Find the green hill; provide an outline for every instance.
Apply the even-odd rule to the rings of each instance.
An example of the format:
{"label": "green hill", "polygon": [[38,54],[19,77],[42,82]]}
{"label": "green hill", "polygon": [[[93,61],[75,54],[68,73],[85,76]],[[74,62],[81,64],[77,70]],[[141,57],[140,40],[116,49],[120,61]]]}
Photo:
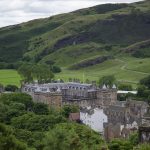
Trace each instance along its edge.
{"label": "green hill", "polygon": [[[60,75],[64,76],[65,72],[70,75],[73,70],[67,70],[70,69],[77,68],[74,66],[81,66],[74,72],[82,72],[83,69],[87,71],[92,70],[99,76],[109,73],[110,75],[114,70],[110,67],[112,64],[116,67],[121,65],[120,72],[119,78],[122,77],[126,80],[128,80],[128,74],[127,76],[123,73],[122,66],[125,70],[125,66],[121,64],[123,59],[130,59],[131,64],[135,63],[136,57],[138,58],[138,62],[146,60],[147,64],[150,64],[150,46],[149,42],[150,36],[150,0],[129,4],[106,4],[80,10],[65,14],[58,15],[43,19],[39,19],[17,25],[0,28],[0,62],[13,63],[19,61],[44,62],[48,64],[55,64],[61,66],[64,71]],[[134,71],[148,73],[147,69],[141,71],[141,64],[139,63],[131,67],[127,68]],[[111,58],[104,61],[97,61],[105,57]],[[140,73],[140,77],[136,76],[137,78],[136,83],[144,74]],[[105,71],[100,72],[98,68],[104,67]],[[119,62],[118,59],[122,58]]]}

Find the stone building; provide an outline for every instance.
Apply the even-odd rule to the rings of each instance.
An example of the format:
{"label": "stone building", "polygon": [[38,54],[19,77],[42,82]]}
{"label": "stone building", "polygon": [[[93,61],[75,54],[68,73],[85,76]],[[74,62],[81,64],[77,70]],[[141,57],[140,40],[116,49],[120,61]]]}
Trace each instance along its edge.
{"label": "stone building", "polygon": [[[148,108],[148,104],[146,102],[133,100],[128,100],[126,101],[118,101],[114,104],[106,107],[104,108],[104,112],[107,116],[108,118],[108,122],[106,123],[105,124],[105,137],[107,140],[111,140],[110,139],[118,136],[118,138],[120,137],[124,138],[128,138],[129,134],[138,130],[138,128],[142,123],[142,119],[145,114],[146,113]],[[108,132],[112,133],[110,135],[106,134]]]}
{"label": "stone building", "polygon": [[150,107],[149,107],[147,112],[142,118],[142,123],[139,128],[139,142],[144,143],[150,143]]}
{"label": "stone building", "polygon": [[81,122],[80,119],[80,113],[79,112],[77,113],[70,113],[69,116],[69,120],[72,121],[79,123]]}
{"label": "stone building", "polygon": [[33,100],[34,102],[47,104],[48,105],[51,107],[60,108],[62,105],[62,94],[58,92],[54,93],[49,93],[51,92],[46,93],[36,92],[33,94],[32,93]]}
{"label": "stone building", "polygon": [[114,88],[110,89],[105,86],[102,88],[101,89],[91,84],[85,84],[70,82],[66,83],[58,83],[38,84],[25,84],[22,88],[22,92],[24,92],[30,94],[35,102],[42,102],[47,104],[50,106],[55,106],[60,107],[65,104],[71,105],[72,104],[79,105],[80,107],[93,106],[101,106],[105,105],[106,106],[114,104],[117,100],[117,92],[116,88]]}

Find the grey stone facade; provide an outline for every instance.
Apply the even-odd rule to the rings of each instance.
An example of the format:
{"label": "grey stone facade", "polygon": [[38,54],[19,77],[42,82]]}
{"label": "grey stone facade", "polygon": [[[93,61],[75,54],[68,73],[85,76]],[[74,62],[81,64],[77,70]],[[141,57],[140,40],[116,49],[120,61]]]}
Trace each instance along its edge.
{"label": "grey stone facade", "polygon": [[[114,104],[117,100],[117,92],[116,88],[111,89],[107,88],[99,88],[90,84],[84,84],[68,82],[69,83],[58,83],[40,84],[27,84],[22,87],[22,92],[28,93],[29,94],[33,97],[34,101],[40,102],[39,101],[43,102],[43,99],[50,99],[51,96],[52,98],[52,95],[58,95],[58,92],[61,97],[62,97],[61,100],[62,105],[67,104],[74,104],[78,105],[82,107],[91,106],[106,106]],[[49,102],[46,103],[50,104]],[[49,94],[49,98],[48,97]]]}
{"label": "grey stone facade", "polygon": [[147,112],[142,118],[142,123],[139,128],[139,142],[144,143],[150,143],[150,107],[149,107]]}
{"label": "grey stone facade", "polygon": [[113,138],[128,138],[131,133],[137,131],[138,131],[139,126],[143,125],[142,124],[142,121],[148,109],[148,105],[146,102],[133,100],[128,100],[126,101],[118,101],[114,104],[106,107],[104,108],[104,112],[107,116],[108,118],[108,122],[104,124],[105,130],[105,138],[106,140],[110,140]]}

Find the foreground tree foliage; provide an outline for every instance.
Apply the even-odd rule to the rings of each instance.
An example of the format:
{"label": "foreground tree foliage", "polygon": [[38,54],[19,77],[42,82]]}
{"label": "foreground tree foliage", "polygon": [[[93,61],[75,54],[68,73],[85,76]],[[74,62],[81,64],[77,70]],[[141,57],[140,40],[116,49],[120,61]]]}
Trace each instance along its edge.
{"label": "foreground tree foliage", "polygon": [[137,147],[139,150],[150,150],[150,144],[142,144]]}
{"label": "foreground tree foliage", "polygon": [[[7,130],[7,125],[9,125],[11,129],[11,132],[5,136],[0,137],[0,150],[22,150],[26,149],[39,150],[68,150],[81,150],[79,149],[88,150],[101,150],[101,147],[106,145],[104,141],[101,139],[100,135],[84,125],[80,125],[75,123],[72,123],[67,119],[70,112],[78,112],[79,108],[76,106],[65,106],[60,110],[56,110],[53,108],[48,108],[48,106],[44,104],[38,103],[34,103],[29,95],[22,93],[13,93],[9,94],[2,94],[0,97],[0,120],[6,128]],[[0,135],[3,134],[0,129]],[[2,143],[6,143],[5,145]]]}
{"label": "foreground tree foliage", "polygon": [[[4,94],[0,95],[0,150],[102,150],[103,147],[107,148],[107,145],[98,133],[94,132],[93,130],[86,126],[81,124],[74,123],[69,121],[68,118],[69,113],[74,112],[78,112],[79,108],[76,106],[70,106],[66,105],[60,110],[56,110],[53,108],[48,108],[48,106],[44,104],[38,103],[34,103],[29,95],[21,93],[12,93],[10,94]],[[137,147],[138,142],[137,138],[137,134],[131,136],[129,140],[114,140],[108,144],[110,150],[130,150],[134,148],[132,147]],[[142,145],[139,150],[148,150],[149,146],[147,145]]]}
{"label": "foreground tree foliage", "polygon": [[74,105],[64,105],[62,109],[62,115],[67,118],[68,118],[70,113],[75,113],[79,112],[79,107]]}
{"label": "foreground tree foliage", "polygon": [[9,127],[8,127],[5,125],[0,123],[0,150],[27,150],[27,145],[24,143],[16,139],[16,138],[13,134],[13,130]]}
{"label": "foreground tree foliage", "polygon": [[44,140],[45,147],[44,150],[81,150],[101,150],[102,147],[107,147],[103,140],[102,139],[99,135],[99,134],[93,131],[88,127],[82,126],[84,125],[75,124],[69,123],[71,124],[65,123],[64,123],[56,126],[53,130],[49,130],[49,131],[46,135],[45,139]]}

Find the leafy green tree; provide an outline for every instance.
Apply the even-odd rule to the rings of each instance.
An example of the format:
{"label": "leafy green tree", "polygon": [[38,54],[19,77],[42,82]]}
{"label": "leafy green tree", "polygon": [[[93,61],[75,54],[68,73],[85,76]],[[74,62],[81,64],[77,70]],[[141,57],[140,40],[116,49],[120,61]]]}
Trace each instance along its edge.
{"label": "leafy green tree", "polygon": [[45,136],[45,133],[43,132],[37,132],[39,131],[35,132],[32,132],[27,130],[21,129],[15,129],[14,135],[15,135],[17,139],[19,139],[25,143],[26,143],[31,147],[36,148],[38,150],[42,150],[43,148],[43,143],[41,142]]}
{"label": "leafy green tree", "polygon": [[0,122],[5,122],[7,115],[6,114],[9,109],[10,108],[6,105],[4,105],[1,101],[0,103]]}
{"label": "leafy green tree", "polygon": [[107,86],[108,86],[112,87],[114,83],[115,84],[116,83],[116,79],[114,75],[110,75],[106,76],[103,76],[99,81],[99,85],[102,86],[105,84]]}
{"label": "leafy green tree", "polygon": [[12,129],[8,127],[3,124],[0,124],[0,136],[1,134],[0,139],[0,150],[27,150],[27,145],[22,142],[21,142],[15,138],[14,134],[13,136],[13,131]]}
{"label": "leafy green tree", "polygon": [[130,143],[134,146],[138,145],[139,141],[138,133],[137,132],[132,134],[131,134],[129,138]]}
{"label": "leafy green tree", "polygon": [[31,109],[33,107],[33,103],[32,98],[31,96],[25,93],[11,93],[9,94],[2,94],[0,97],[0,102],[4,102],[2,103],[9,105],[11,101],[12,102],[16,102],[21,103],[25,105],[26,110]]}
{"label": "leafy green tree", "polygon": [[5,91],[16,92],[18,91],[18,87],[15,85],[8,85],[5,87]]}
{"label": "leafy green tree", "polygon": [[146,144],[142,144],[138,146],[138,150],[150,150],[150,144],[146,143],[148,144],[144,143]]}
{"label": "leafy green tree", "polygon": [[60,73],[61,72],[61,68],[57,66],[52,66],[51,71],[54,73]]}
{"label": "leafy green tree", "polygon": [[45,115],[49,113],[48,105],[41,103],[34,103],[33,109],[33,113],[34,112],[39,115]]}
{"label": "leafy green tree", "polygon": [[113,140],[109,143],[109,149],[112,150],[133,150],[133,146],[130,142],[130,141],[127,140],[115,139]]}
{"label": "leafy green tree", "polygon": [[68,118],[70,113],[74,113],[79,112],[79,107],[75,105],[64,105],[62,109],[62,113],[64,117]]}
{"label": "leafy green tree", "polygon": [[133,90],[132,85],[128,84],[120,84],[118,87],[119,90],[132,91]]}
{"label": "leafy green tree", "polygon": [[101,150],[102,147],[106,145],[102,139],[99,134],[93,131],[88,127],[78,124],[69,123],[64,123],[58,125],[47,133],[45,139],[43,140],[44,142],[44,150],[81,150]]}
{"label": "leafy green tree", "polygon": [[54,75],[50,69],[50,67],[48,65],[44,64],[28,64],[26,63],[22,65],[18,68],[18,73],[24,78],[25,82],[32,82],[34,80],[39,80],[37,81],[41,83],[50,82],[53,77],[54,79]]}
{"label": "leafy green tree", "polygon": [[66,122],[66,121],[61,115],[57,116],[51,115],[36,115],[33,113],[28,113],[26,114],[12,119],[12,120],[11,124],[16,128],[21,129],[25,129],[31,131],[45,131],[49,129],[49,128],[53,128],[57,123]]}
{"label": "leafy green tree", "polygon": [[146,92],[146,86],[142,85],[140,85],[137,90],[138,91],[137,95],[138,97],[142,97],[146,98],[148,96]]}
{"label": "leafy green tree", "polygon": [[29,64],[25,63],[23,64],[18,68],[18,72],[24,80],[26,82],[32,82],[33,81],[32,72],[32,64]]}
{"label": "leafy green tree", "polygon": [[16,117],[22,115],[26,113],[25,109],[25,105],[20,103],[13,102],[12,104],[11,101],[9,105],[6,105],[1,102],[0,103],[0,122],[7,123],[5,124],[10,124],[11,119],[14,117]]}
{"label": "leafy green tree", "polygon": [[12,109],[10,109],[6,112],[5,123],[10,124],[11,123],[11,119],[15,117],[18,117],[24,114],[26,112],[22,110],[23,111],[20,111],[16,109],[10,108]]}
{"label": "leafy green tree", "polygon": [[140,84],[144,85],[150,89],[150,75],[146,77],[141,80],[140,79]]}
{"label": "leafy green tree", "polygon": [[37,64],[36,66],[35,64],[32,70],[32,74],[33,78],[38,80],[38,82],[43,83],[50,82],[53,77],[54,79],[54,75],[51,71],[49,66],[45,64]]}

